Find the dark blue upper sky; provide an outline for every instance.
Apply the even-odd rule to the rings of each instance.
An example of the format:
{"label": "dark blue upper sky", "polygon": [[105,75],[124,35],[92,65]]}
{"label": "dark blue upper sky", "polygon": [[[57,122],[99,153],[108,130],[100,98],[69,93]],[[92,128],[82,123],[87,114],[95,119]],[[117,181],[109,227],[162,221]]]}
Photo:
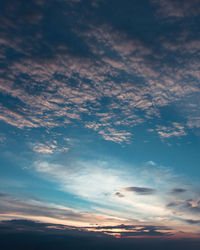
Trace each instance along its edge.
{"label": "dark blue upper sky", "polygon": [[[8,0],[0,2],[0,191],[0,219],[29,219],[44,222],[78,226],[97,225],[101,226],[133,225],[137,228],[126,228],[132,236],[144,236],[143,232],[149,232],[148,237],[153,236],[148,228],[137,229],[142,225],[155,227],[156,236],[167,236],[172,235],[178,237],[199,237],[200,214],[199,153],[200,139],[200,5],[198,0],[84,0],[57,0],[53,1],[37,0]],[[124,235],[120,228],[111,229],[108,234]],[[100,230],[94,227],[94,231]]]}

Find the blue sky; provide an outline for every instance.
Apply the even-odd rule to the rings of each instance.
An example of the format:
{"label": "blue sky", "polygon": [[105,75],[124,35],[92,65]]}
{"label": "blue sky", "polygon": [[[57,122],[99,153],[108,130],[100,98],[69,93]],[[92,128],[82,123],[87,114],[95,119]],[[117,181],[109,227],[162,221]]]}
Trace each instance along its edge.
{"label": "blue sky", "polygon": [[[56,223],[73,226],[90,227],[88,230],[98,231],[110,226],[110,234],[124,237],[122,228],[117,226],[123,224],[132,236],[144,235],[144,230],[152,236],[175,237],[184,238],[199,237],[200,229],[200,191],[199,176],[200,96],[200,43],[199,20],[200,8],[199,1],[159,0],[140,1],[117,0],[89,1],[78,0],[34,1],[2,1],[0,11],[0,155],[1,162],[0,173],[0,220],[25,219],[48,223]],[[142,225],[153,227],[159,235],[154,235],[149,228],[140,231]]]}

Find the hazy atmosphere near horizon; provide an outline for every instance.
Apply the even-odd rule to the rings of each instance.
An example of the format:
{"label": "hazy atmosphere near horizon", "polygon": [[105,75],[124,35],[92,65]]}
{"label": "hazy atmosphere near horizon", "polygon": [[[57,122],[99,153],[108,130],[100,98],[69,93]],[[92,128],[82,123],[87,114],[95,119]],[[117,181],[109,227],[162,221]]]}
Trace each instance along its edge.
{"label": "hazy atmosphere near horizon", "polygon": [[1,250],[66,249],[82,250],[119,249],[129,250],[171,249],[200,249],[200,43],[200,0],[0,0],[0,246]]}

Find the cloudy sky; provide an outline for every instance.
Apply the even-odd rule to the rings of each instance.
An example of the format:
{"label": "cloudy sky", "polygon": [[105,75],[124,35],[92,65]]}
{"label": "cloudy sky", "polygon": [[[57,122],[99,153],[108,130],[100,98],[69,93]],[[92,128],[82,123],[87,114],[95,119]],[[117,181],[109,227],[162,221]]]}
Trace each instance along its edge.
{"label": "cloudy sky", "polygon": [[200,5],[198,0],[56,0],[8,0],[1,1],[0,16],[0,209],[0,221],[14,222],[28,220],[56,225],[80,228],[85,233],[97,233],[116,237],[173,238],[184,239],[198,238],[200,234],[200,156],[199,152],[200,142]]}

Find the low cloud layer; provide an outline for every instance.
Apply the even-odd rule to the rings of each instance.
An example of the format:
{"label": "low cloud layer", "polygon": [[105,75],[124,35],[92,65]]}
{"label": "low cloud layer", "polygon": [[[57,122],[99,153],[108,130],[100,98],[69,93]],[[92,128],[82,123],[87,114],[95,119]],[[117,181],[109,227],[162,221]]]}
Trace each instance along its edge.
{"label": "low cloud layer", "polygon": [[[59,249],[73,248],[78,250],[83,248],[88,249],[93,249],[97,250],[102,248],[107,249],[117,249],[117,250],[133,248],[137,250],[141,249],[141,246],[144,249],[161,249],[170,250],[177,249],[198,249],[199,245],[199,240],[190,240],[184,239],[180,240],[172,239],[164,239],[163,233],[158,233],[158,230],[162,230],[165,228],[146,227],[146,231],[142,233],[129,233],[124,232],[121,234],[122,238],[116,238],[112,236],[109,236],[103,232],[93,232],[89,231],[85,228],[68,227],[57,224],[58,225],[47,223],[41,223],[25,220],[14,220],[10,221],[1,221],[0,226],[1,235],[0,238],[2,247],[6,250],[10,250],[14,247],[24,250],[28,248],[47,249],[55,249],[59,247]],[[155,239],[143,239],[147,235],[153,235]],[[117,228],[125,228],[125,225],[116,227]]]}

